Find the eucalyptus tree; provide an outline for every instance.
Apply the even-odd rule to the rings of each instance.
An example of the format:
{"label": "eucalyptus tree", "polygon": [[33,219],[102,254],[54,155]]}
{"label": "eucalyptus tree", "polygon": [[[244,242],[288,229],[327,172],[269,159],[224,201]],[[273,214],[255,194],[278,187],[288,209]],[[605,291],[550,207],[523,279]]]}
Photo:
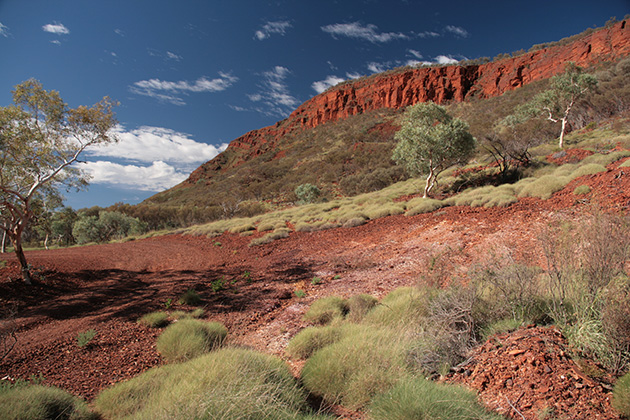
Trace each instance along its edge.
{"label": "eucalyptus tree", "polygon": [[59,193],[60,187],[82,187],[87,185],[88,175],[74,164],[86,148],[99,144],[118,141],[111,131],[116,123],[113,108],[117,104],[107,97],[90,107],[84,106],[70,109],[55,90],[46,91],[38,81],[31,79],[16,86],[12,93],[14,104],[0,108],[0,229],[5,232],[12,244],[21,267],[23,280],[28,284],[32,282],[29,268],[22,246],[22,234],[34,218],[38,202],[43,202]]}
{"label": "eucalyptus tree", "polygon": [[576,103],[597,86],[597,79],[594,75],[584,72],[584,69],[578,66],[575,63],[571,62],[567,64],[564,72],[553,77],[552,76],[550,88],[534,97],[531,101],[517,109],[517,115],[527,118],[529,117],[540,116],[554,123],[560,122],[561,126],[558,147],[564,147],[564,137],[566,133],[569,118]]}
{"label": "eucalyptus tree", "polygon": [[396,132],[395,138],[398,142],[394,150],[392,157],[398,164],[402,164],[411,176],[427,174],[423,197],[427,197],[435,185],[440,172],[455,164],[466,162],[474,152],[476,145],[474,137],[470,134],[468,125],[463,121],[448,114],[445,108],[432,102],[417,104],[407,108],[404,114],[400,130]]}

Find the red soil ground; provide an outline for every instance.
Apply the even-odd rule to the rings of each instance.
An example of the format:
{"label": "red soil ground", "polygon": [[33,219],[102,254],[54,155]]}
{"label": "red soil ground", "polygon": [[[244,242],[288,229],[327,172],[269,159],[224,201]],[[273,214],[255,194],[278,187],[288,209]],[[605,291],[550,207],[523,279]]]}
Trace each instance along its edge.
{"label": "red soil ground", "polygon": [[[315,298],[333,294],[348,296],[365,292],[380,297],[396,287],[417,283],[427,255],[448,247],[458,250],[451,275],[465,274],[465,267],[484,258],[493,246],[508,245],[521,255],[528,255],[548,221],[559,218],[576,218],[594,203],[607,209],[626,210],[630,207],[630,170],[615,163],[606,172],[577,179],[549,200],[523,199],[508,208],[449,207],[433,213],[411,217],[396,216],[375,220],[361,226],[309,233],[292,232],[291,237],[258,247],[247,247],[252,238],[229,234],[216,238],[171,235],[122,243],[26,253],[29,261],[42,276],[39,284],[29,287],[18,281],[19,271],[13,255],[0,255],[7,265],[0,270],[0,301],[3,307],[17,305],[17,346],[0,363],[0,378],[15,379],[41,375],[45,384],[56,385],[90,401],[103,388],[163,363],[154,347],[159,331],[139,325],[136,319],[148,312],[164,309],[168,298],[175,302],[184,291],[193,288],[203,297],[207,318],[224,323],[229,329],[231,342],[282,356],[289,339],[305,326],[301,316]],[[619,415],[610,407],[610,378],[588,378],[569,355],[569,349],[556,330],[530,328],[492,339],[475,351],[469,364],[451,379],[475,388],[485,404],[513,418],[535,419],[546,406],[562,418],[619,419]],[[78,333],[91,329],[98,333],[89,345],[79,349],[76,340]],[[577,197],[571,192],[579,184],[591,185],[593,193]],[[214,293],[211,282],[224,278],[227,287]],[[317,285],[310,284],[315,275],[324,280]],[[363,418],[362,413],[345,413],[348,417]],[[299,289],[307,294],[299,299],[294,292]]]}

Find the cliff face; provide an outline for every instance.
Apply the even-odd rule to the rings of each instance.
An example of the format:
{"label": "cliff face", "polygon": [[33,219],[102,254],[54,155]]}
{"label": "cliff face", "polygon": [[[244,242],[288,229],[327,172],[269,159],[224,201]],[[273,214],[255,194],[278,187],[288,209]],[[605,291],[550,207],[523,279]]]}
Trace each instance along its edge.
{"label": "cliff face", "polygon": [[[273,146],[282,136],[295,129],[308,129],[327,122],[381,108],[400,108],[421,102],[432,101],[440,104],[453,101],[462,101],[472,97],[486,98],[499,95],[532,82],[548,78],[563,71],[566,63],[572,61],[581,66],[588,66],[604,61],[609,61],[630,55],[630,21],[623,20],[609,27],[594,32],[568,44],[549,47],[515,57],[479,65],[411,69],[401,72],[360,79],[332,88],[302,104],[287,119],[272,126],[252,131],[231,142],[226,152],[227,156],[219,156],[194,171],[187,182],[193,183],[226,166],[230,167],[259,154]],[[237,154],[241,157],[237,159],[230,159],[225,157]]]}

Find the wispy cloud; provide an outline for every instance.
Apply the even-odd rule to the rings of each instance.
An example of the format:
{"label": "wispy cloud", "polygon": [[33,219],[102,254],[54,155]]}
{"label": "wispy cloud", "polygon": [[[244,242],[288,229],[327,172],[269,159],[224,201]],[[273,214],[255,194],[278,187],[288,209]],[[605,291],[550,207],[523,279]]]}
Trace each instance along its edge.
{"label": "wispy cloud", "polygon": [[288,116],[299,104],[298,99],[291,95],[285,79],[291,74],[290,70],[282,66],[275,66],[273,69],[262,73],[262,78],[259,84],[260,90],[253,94],[248,95],[249,99],[253,102],[264,105],[263,107],[258,106],[254,107],[256,111],[267,115],[272,115],[284,117]]}
{"label": "wispy cloud", "polygon": [[46,32],[52,33],[58,35],[65,35],[70,33],[69,29],[62,24],[57,22],[54,22],[56,23],[43,25],[42,29]]}
{"label": "wispy cloud", "polygon": [[174,82],[157,79],[142,80],[134,83],[130,88],[133,93],[151,97],[177,105],[186,105],[181,95],[186,95],[190,93],[217,92],[225,90],[232,86],[239,79],[229,73],[220,72],[218,78],[212,79],[202,77],[193,82],[187,81],[178,81]]}
{"label": "wispy cloud", "polygon": [[7,37],[10,35],[9,28],[1,23],[0,24],[0,36]]}
{"label": "wispy cloud", "polygon": [[449,25],[444,28],[446,32],[448,32],[460,38],[467,38],[469,35],[468,31],[461,27],[450,25]]}
{"label": "wispy cloud", "polygon": [[178,62],[182,60],[182,57],[176,54],[169,51],[167,51],[166,54],[166,58],[169,60],[178,61]]}
{"label": "wispy cloud", "polygon": [[272,35],[277,34],[283,36],[285,35],[286,31],[292,27],[291,23],[288,21],[269,21],[263,25],[261,29],[257,30],[255,33],[255,38],[259,40],[264,40],[268,38]]}
{"label": "wispy cloud", "polygon": [[415,35],[420,38],[436,38],[440,36],[440,34],[436,32],[430,31],[423,31],[425,32],[416,33]]}
{"label": "wispy cloud", "polygon": [[165,128],[144,126],[134,130],[126,131],[120,126],[113,130],[120,142],[86,150],[87,156],[101,158],[87,163],[82,166],[92,177],[92,183],[107,184],[121,188],[133,189],[147,191],[160,191],[171,187],[185,180],[190,172],[200,164],[213,158],[227,148],[227,144],[216,146],[198,142],[191,139],[189,135]]}
{"label": "wispy cloud", "polygon": [[377,26],[373,24],[364,25],[359,22],[353,22],[351,23],[340,23],[323,26],[321,27],[322,31],[331,34],[333,37],[342,36],[368,41],[374,43],[384,43],[399,39],[410,39],[409,35],[403,33],[393,32],[379,32]]}
{"label": "wispy cloud", "polygon": [[315,91],[319,94],[325,91],[329,88],[338,84],[346,80],[346,79],[333,75],[329,75],[326,79],[319,81],[314,82],[311,86]]}
{"label": "wispy cloud", "polygon": [[434,58],[435,62],[439,64],[454,64],[461,61],[457,59],[452,57],[453,56],[438,55],[438,56]]}
{"label": "wispy cloud", "polygon": [[114,32],[118,35],[125,38],[126,34],[123,30],[119,29],[115,29]]}

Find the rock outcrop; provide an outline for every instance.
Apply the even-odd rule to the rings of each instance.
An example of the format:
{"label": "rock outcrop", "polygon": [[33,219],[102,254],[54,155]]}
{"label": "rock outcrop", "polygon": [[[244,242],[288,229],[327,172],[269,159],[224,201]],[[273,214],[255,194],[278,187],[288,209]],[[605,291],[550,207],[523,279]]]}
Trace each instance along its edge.
{"label": "rock outcrop", "polygon": [[382,108],[396,109],[422,102],[431,101],[442,104],[454,101],[463,101],[471,97],[485,98],[499,95],[532,82],[548,78],[563,71],[566,63],[572,61],[581,66],[588,66],[604,61],[609,61],[630,55],[630,20],[624,20],[606,28],[595,31],[565,45],[556,45],[530,52],[514,57],[479,65],[432,67],[389,72],[348,82],[329,89],[302,104],[285,120],[271,126],[252,131],[232,141],[227,150],[227,154],[239,150],[240,158],[229,160],[221,155],[194,171],[187,182],[193,183],[226,166],[234,166],[273,147],[278,140],[292,130],[313,128],[321,124],[365,112]]}

